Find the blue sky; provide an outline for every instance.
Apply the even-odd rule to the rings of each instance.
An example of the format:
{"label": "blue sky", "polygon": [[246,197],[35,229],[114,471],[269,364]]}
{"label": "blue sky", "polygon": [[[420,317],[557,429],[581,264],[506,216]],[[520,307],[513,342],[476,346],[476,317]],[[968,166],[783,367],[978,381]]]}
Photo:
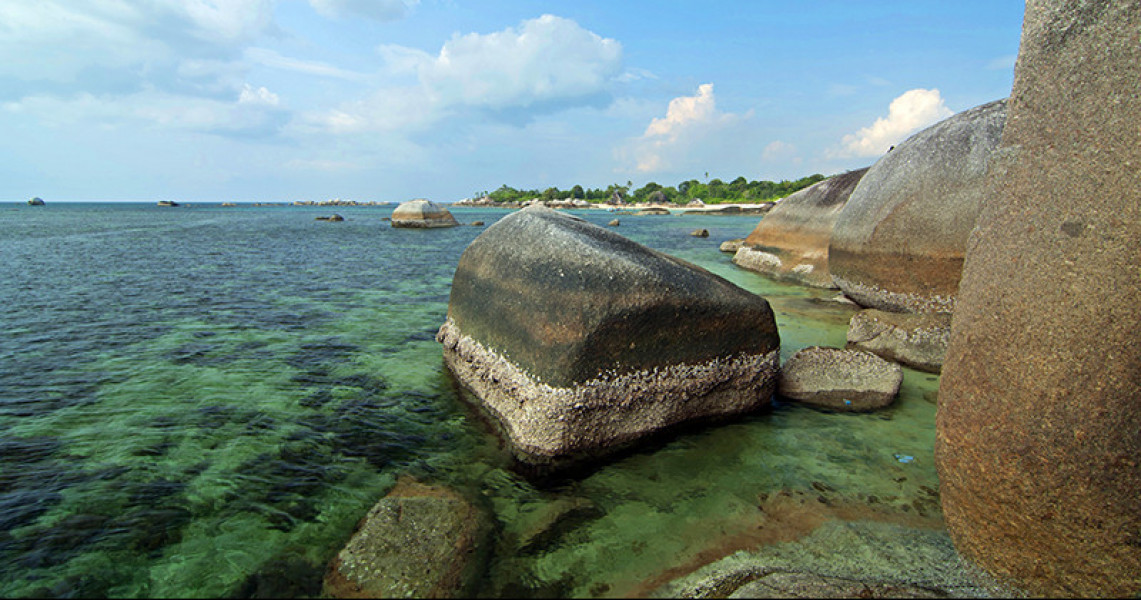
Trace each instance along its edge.
{"label": "blue sky", "polygon": [[579,0],[575,2],[418,0],[0,0],[0,200],[105,200],[276,201],[344,199],[401,201],[420,196],[446,203],[506,184],[525,189],[655,182],[670,185],[692,178],[794,179],[814,173],[832,174],[872,164],[891,144],[949,115],[1010,94],[1024,6],[1023,1],[697,1]]}

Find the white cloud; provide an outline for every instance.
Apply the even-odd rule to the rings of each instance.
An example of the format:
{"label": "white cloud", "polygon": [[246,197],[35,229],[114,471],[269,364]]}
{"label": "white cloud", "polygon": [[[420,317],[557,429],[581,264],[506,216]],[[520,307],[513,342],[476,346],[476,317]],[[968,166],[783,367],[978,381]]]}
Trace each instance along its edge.
{"label": "white cloud", "polygon": [[790,156],[796,154],[796,147],[792,144],[777,140],[767,145],[762,151],[762,158],[766,160],[773,160]]}
{"label": "white cloud", "polygon": [[329,18],[341,18],[364,17],[380,21],[391,21],[398,20],[406,16],[410,9],[418,4],[420,0],[309,0],[310,5],[320,14]]}
{"label": "white cloud", "polygon": [[572,104],[605,92],[621,69],[621,45],[615,40],[603,38],[579,26],[575,21],[551,15],[544,15],[539,18],[525,21],[518,27],[487,34],[457,35],[443,45],[436,55],[403,46],[383,45],[377,49],[385,61],[386,73],[392,76],[410,75],[415,77],[415,84],[378,89],[363,99],[346,103],[332,110],[306,114],[297,122],[300,130],[324,129],[336,133],[354,133],[368,131],[413,131],[457,114],[474,111],[528,111],[547,103]]}
{"label": "white cloud", "polygon": [[872,125],[862,128],[858,132],[843,136],[839,149],[831,152],[832,157],[867,157],[882,155],[893,145],[905,139],[911,134],[922,128],[951,116],[953,112],[946,106],[938,89],[916,89],[905,92],[890,103],[887,117],[878,118]]}
{"label": "white cloud", "polygon": [[698,154],[694,150],[701,147],[722,145],[731,141],[719,136],[731,131],[731,126],[751,117],[751,111],[745,115],[718,112],[712,83],[700,85],[696,96],[677,97],[670,101],[665,117],[654,118],[641,136],[629,141],[627,145],[616,150],[618,157],[628,163],[639,173],[653,173],[682,167],[684,163],[693,163]]}
{"label": "white cloud", "polygon": [[258,105],[274,107],[279,105],[279,97],[263,86],[255,89],[247,83],[240,92],[238,100],[238,104]]}
{"label": "white cloud", "polygon": [[318,61],[305,60],[287,57],[271,50],[257,47],[252,47],[245,50],[243,56],[247,61],[264,66],[287,71],[346,80],[362,80],[367,78],[367,75],[343,69]]}
{"label": "white cloud", "polygon": [[435,58],[420,65],[418,71],[421,83],[434,101],[444,105],[457,104],[495,108],[530,105],[535,102],[581,97],[602,91],[610,79],[620,72],[622,49],[618,41],[603,38],[579,26],[575,21],[548,14],[522,23],[519,29],[509,28],[496,33],[455,36],[445,44]]}

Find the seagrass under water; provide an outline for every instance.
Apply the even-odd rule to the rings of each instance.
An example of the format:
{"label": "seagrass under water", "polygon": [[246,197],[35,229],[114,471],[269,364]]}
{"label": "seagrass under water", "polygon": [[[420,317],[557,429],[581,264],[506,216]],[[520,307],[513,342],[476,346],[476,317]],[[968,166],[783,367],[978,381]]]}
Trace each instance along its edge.
{"label": "seagrass under water", "polygon": [[[618,596],[639,593],[735,549],[802,536],[820,517],[904,520],[939,527],[933,455],[936,377],[908,370],[900,400],[884,412],[866,415],[833,414],[787,405],[728,424],[685,432],[591,470],[539,486],[511,470],[508,455],[447,377],[434,336],[445,317],[451,276],[461,252],[483,228],[468,226],[430,231],[393,229],[383,220],[390,208],[337,207],[345,222],[315,221],[331,208],[50,203],[42,208],[0,203],[0,576],[0,596],[217,596],[318,595],[322,571],[368,509],[403,473],[453,485],[495,512],[502,541],[482,589],[488,595]],[[732,265],[716,244],[750,233],[758,217],[683,216],[622,217],[621,235],[703,266],[772,301],[781,332],[783,357],[808,344],[842,345],[850,307],[818,301],[832,293],[774,283]],[[508,212],[492,209],[453,209],[460,222],[497,220]],[[577,516],[530,538],[536,522],[560,512]],[[601,226],[614,217],[600,210],[575,213]],[[688,236],[696,228],[709,228],[709,239]]]}

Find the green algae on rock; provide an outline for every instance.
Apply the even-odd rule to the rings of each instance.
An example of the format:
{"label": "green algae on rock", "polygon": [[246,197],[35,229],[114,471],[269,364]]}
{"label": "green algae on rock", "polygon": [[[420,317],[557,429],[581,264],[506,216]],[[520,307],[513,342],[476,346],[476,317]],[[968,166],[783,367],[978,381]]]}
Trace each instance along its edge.
{"label": "green algae on rock", "polygon": [[775,383],[779,357],[779,338],[771,309],[765,300],[701,268],[653,250],[583,220],[541,207],[531,207],[502,219],[473,241],[461,256],[453,281],[447,318],[438,335],[448,366],[504,429],[519,458],[527,462],[542,463],[610,449],[675,424],[694,419],[747,412],[768,405]]}

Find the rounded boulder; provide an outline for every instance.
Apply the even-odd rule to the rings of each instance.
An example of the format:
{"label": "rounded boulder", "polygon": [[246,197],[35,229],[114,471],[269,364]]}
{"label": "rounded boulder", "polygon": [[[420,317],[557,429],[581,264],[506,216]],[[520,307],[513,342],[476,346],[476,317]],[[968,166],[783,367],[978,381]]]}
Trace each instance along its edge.
{"label": "rounded boulder", "polygon": [[877,161],[862,177],[835,221],[828,251],[828,268],[836,285],[862,306],[897,312],[952,312],[968,237],[984,201],[983,180],[992,151],[998,146],[1006,119],[1007,100],[999,100],[961,112],[910,137]]}
{"label": "rounded boulder", "polygon": [[428,200],[418,199],[400,204],[394,211],[391,217],[391,226],[395,228],[437,228],[458,226],[459,224],[447,208]]}

